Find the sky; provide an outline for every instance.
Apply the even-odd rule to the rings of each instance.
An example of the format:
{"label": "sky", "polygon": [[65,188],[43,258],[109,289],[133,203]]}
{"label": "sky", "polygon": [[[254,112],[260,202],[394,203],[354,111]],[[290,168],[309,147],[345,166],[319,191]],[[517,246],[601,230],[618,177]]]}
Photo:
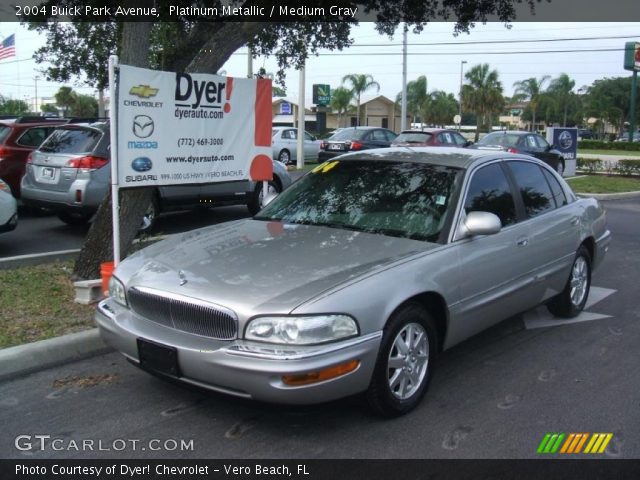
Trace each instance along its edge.
{"label": "sky", "polygon": [[[465,72],[477,63],[489,63],[492,68],[497,70],[506,95],[512,95],[514,82],[531,77],[549,75],[553,78],[564,72],[576,81],[575,91],[599,78],[631,75],[623,67],[623,44],[628,41],[640,41],[640,23],[569,23],[515,22],[509,30],[499,23],[479,24],[468,34],[453,35],[453,23],[436,22],[428,24],[420,34],[408,33],[408,81],[414,80],[422,74],[428,78],[428,90],[443,90],[457,96],[460,86],[461,61]],[[322,51],[321,56],[313,56],[307,61],[305,94],[307,106],[311,101],[311,83],[329,84],[333,88],[340,86],[343,75],[354,73],[371,74],[381,87],[379,93],[393,99],[402,88],[402,36],[399,32],[391,39],[376,32],[372,23],[363,23],[352,29],[353,46],[341,52]],[[16,33],[16,57],[0,61],[0,95],[31,101],[35,93],[35,76],[41,77],[37,83],[38,97],[51,97],[62,84],[46,81],[39,65],[31,58],[34,51],[45,43],[45,36],[29,30],[17,23],[0,23],[0,40],[12,34]],[[229,76],[247,76],[247,60],[246,49],[240,49],[222,68]],[[298,98],[299,73],[292,68],[286,71],[287,96]],[[267,72],[276,72],[276,60],[271,58],[258,58],[253,61],[254,71],[263,66]],[[95,94],[94,90],[71,83],[72,88],[81,93]],[[371,96],[376,93],[375,89],[368,92]]]}

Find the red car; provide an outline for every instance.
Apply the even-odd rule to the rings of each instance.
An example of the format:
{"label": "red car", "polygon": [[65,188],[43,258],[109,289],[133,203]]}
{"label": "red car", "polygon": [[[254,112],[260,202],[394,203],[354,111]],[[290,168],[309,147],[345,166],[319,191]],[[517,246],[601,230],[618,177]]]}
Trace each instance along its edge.
{"label": "red car", "polygon": [[21,179],[25,172],[28,155],[37,148],[46,139],[56,126],[66,123],[70,120],[55,117],[51,118],[34,116],[34,117],[0,118],[0,178],[9,185],[12,195],[16,198],[20,198],[20,185]]}
{"label": "red car", "polygon": [[467,140],[458,132],[454,130],[433,128],[428,128],[423,130],[406,130],[401,132],[391,144],[392,147],[403,146],[438,146],[461,147],[467,147],[473,143]]}

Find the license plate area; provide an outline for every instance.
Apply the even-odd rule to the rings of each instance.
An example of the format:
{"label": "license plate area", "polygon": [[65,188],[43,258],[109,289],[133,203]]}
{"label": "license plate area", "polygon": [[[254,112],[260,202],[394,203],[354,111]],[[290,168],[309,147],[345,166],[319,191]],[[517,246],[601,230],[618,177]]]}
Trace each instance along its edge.
{"label": "license plate area", "polygon": [[343,146],[340,144],[329,144],[329,150],[337,151],[341,151],[343,150]]}
{"label": "license plate area", "polygon": [[48,167],[39,167],[38,171],[37,180],[44,183],[57,183],[58,179],[57,173],[59,169],[52,167]]}
{"label": "license plate area", "polygon": [[174,377],[179,377],[180,373],[177,356],[177,348],[168,346],[149,341],[141,338],[137,338],[138,356],[141,367],[155,372]]}

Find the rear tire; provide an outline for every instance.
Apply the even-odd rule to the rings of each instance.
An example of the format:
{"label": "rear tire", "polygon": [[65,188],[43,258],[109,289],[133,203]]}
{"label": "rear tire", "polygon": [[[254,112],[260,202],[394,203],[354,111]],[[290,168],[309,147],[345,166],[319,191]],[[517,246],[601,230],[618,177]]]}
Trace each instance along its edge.
{"label": "rear tire", "polygon": [[[263,181],[257,182],[253,192],[251,198],[247,204],[248,209],[251,215],[255,215],[261,210],[262,206],[262,200],[263,196],[262,191]],[[275,181],[275,175],[274,180],[268,181],[268,193],[281,193],[282,189],[279,183]]]}
{"label": "rear tire", "polygon": [[57,213],[58,218],[63,222],[69,225],[76,226],[81,226],[85,225],[89,222],[93,215],[94,214],[90,214],[75,212],[71,212],[63,211]]}
{"label": "rear tire", "polygon": [[586,247],[582,244],[576,253],[568,279],[564,289],[561,293],[551,299],[547,304],[548,310],[555,316],[566,318],[571,318],[576,316],[583,310],[589,295],[591,280],[591,257]]}
{"label": "rear tire", "polygon": [[396,417],[407,413],[417,406],[426,392],[431,377],[432,363],[435,358],[438,344],[437,333],[434,320],[422,305],[412,302],[403,306],[393,314],[385,327],[372,379],[366,395],[367,401],[374,412],[384,417]]}

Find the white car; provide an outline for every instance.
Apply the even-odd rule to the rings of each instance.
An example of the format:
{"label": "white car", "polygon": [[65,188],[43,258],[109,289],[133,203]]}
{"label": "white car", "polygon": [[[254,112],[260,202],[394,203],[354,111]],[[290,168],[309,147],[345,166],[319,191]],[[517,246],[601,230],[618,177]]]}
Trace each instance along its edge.
{"label": "white car", "polygon": [[[290,127],[273,127],[272,135],[273,159],[277,160],[286,165],[297,161],[297,135],[298,129]],[[304,159],[317,161],[321,141],[306,131],[304,133]]]}
{"label": "white car", "polygon": [[17,203],[15,199],[12,195],[9,186],[4,181],[0,180],[0,233],[10,231],[16,228],[18,219],[17,210]]}

